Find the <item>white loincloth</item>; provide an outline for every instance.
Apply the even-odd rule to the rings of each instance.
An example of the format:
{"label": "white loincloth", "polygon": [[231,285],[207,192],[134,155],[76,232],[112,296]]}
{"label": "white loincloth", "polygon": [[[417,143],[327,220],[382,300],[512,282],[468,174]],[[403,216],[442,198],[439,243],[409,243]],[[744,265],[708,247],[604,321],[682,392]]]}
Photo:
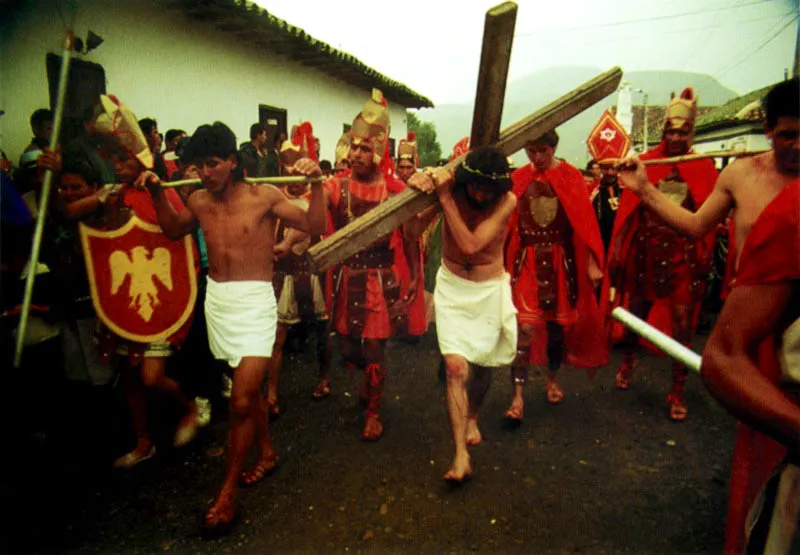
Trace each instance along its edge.
{"label": "white loincloth", "polygon": [[434,296],[438,342],[442,355],[453,354],[461,355],[472,364],[489,367],[507,366],[515,359],[517,345],[517,311],[513,304],[510,278],[507,273],[496,279],[480,282],[474,282],[456,276],[442,264],[437,274]]}
{"label": "white loincloth", "polygon": [[264,281],[244,281],[216,282],[208,276],[205,304],[205,310],[210,348],[215,358],[225,360],[233,368],[237,368],[243,357],[270,357],[275,342],[277,323],[277,306],[272,283]]}

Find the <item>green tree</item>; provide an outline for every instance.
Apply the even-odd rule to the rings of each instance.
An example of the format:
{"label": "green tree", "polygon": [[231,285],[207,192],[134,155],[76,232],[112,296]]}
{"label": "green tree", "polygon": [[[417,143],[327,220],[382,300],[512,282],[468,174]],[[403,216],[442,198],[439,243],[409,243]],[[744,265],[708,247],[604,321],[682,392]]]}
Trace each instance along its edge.
{"label": "green tree", "polygon": [[419,158],[421,167],[430,166],[434,166],[442,158],[441,147],[436,138],[436,129],[434,124],[430,122],[421,122],[414,113],[407,111],[407,129],[415,133]]}

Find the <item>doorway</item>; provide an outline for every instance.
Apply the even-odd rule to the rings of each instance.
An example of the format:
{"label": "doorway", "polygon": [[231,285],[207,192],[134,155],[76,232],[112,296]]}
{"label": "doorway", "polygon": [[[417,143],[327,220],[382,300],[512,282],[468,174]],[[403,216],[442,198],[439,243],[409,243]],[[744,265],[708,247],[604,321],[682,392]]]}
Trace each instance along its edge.
{"label": "doorway", "polygon": [[287,118],[287,110],[261,104],[259,107],[259,122],[264,125],[267,131],[267,146],[269,150],[275,150],[280,149],[281,144],[275,144],[275,136],[279,133],[284,133],[288,139]]}
{"label": "doorway", "polygon": [[[65,145],[82,134],[83,130],[82,120],[85,113],[99,103],[100,95],[106,93],[106,81],[104,69],[101,65],[73,58],[70,62],[69,72],[60,137],[60,144]],[[46,66],[51,110],[55,110],[59,77],[62,59],[60,55],[48,53],[46,57]]]}

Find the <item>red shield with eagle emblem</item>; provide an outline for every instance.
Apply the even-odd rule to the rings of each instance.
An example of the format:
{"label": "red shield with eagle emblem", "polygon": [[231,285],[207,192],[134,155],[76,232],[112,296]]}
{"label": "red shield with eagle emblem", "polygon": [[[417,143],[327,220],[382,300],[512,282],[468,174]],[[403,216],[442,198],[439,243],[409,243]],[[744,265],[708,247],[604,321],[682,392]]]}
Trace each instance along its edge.
{"label": "red shield with eagle emblem", "polygon": [[611,112],[607,109],[592,130],[587,140],[588,148],[593,159],[598,162],[602,160],[611,159],[623,159],[630,147],[631,141],[629,136],[623,127]]}
{"label": "red shield with eagle emblem", "polygon": [[179,330],[192,314],[197,293],[197,285],[192,240],[188,235],[174,242],[163,235],[161,228],[132,216],[124,226],[115,230],[103,231],[80,224],[80,233],[94,307],[100,320],[114,333],[130,341],[149,343],[165,340]]}

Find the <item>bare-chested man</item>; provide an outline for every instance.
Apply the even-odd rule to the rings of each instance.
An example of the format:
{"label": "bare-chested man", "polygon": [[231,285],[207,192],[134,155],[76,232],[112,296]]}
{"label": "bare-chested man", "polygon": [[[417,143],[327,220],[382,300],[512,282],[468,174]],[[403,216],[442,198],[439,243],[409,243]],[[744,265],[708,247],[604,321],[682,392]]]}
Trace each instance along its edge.
{"label": "bare-chested man", "polygon": [[[726,218],[733,208],[737,267],[733,291],[704,350],[702,376],[712,394],[747,425],[739,425],[731,475],[725,553],[736,553],[753,550],[753,545],[745,546],[746,530],[751,530],[750,541],[760,545],[755,552],[784,552],[776,547],[764,547],[765,535],[761,525],[746,526],[757,494],[773,473],[785,450],[769,437],[797,450],[797,391],[789,392],[797,377],[791,379],[792,368],[784,364],[785,375],[779,380],[778,347],[787,324],[797,320],[797,183],[800,172],[800,81],[796,77],[774,86],[763,101],[766,114],[765,133],[772,141],[772,150],[760,155],[736,160],[721,173],[714,191],[696,213],[689,213],[670,203],[642,177],[644,169],[638,159],[636,172],[628,170],[621,173],[624,184],[635,192],[669,224],[686,233],[701,236]],[[784,529],[791,537],[789,512],[781,513],[776,509],[776,514],[783,514]],[[782,355],[791,355],[787,333],[783,338]],[[796,494],[787,498],[787,507],[796,507]]]}
{"label": "bare-chested man", "polygon": [[[409,185],[427,192],[437,191],[444,215],[442,264],[438,273],[434,295],[439,346],[445,361],[447,381],[447,402],[455,450],[453,465],[444,476],[446,480],[460,482],[472,475],[472,468],[467,446],[480,443],[481,435],[478,426],[478,411],[490,384],[490,368],[509,365],[515,357],[517,341],[516,311],[513,305],[510,279],[503,265],[503,248],[507,233],[509,219],[518,204],[512,192],[507,158],[498,148],[480,147],[471,152],[453,174],[441,168],[429,174],[418,173],[409,180]],[[472,380],[467,391],[470,366],[473,366]]]}
{"label": "bare-chested man", "polygon": [[[734,210],[735,245],[743,245],[751,227],[763,210],[787,184],[797,178],[800,171],[800,150],[797,145],[800,132],[800,100],[798,96],[799,83],[797,77],[780,83],[771,89],[763,101],[766,114],[765,133],[772,141],[772,150],[756,156],[740,158],[725,168],[719,177],[713,191],[696,212],[691,212],[670,201],[665,194],[648,182],[644,165],[635,156],[627,161],[619,175],[624,186],[639,195],[642,201],[669,225],[684,233],[697,237],[704,237],[717,225],[724,222],[730,211]],[[635,164],[635,170],[629,169]]]}
{"label": "bare-chested man", "polygon": [[[313,186],[308,214],[292,203],[276,187],[250,185],[243,182],[234,133],[223,123],[199,126],[187,146],[184,157],[196,164],[205,189],[192,193],[184,210],[178,212],[169,204],[156,174],[148,171],[137,180],[137,186],[149,188],[155,204],[159,223],[167,236],[174,239],[189,233],[199,225],[204,234],[208,250],[209,270],[205,307],[210,347],[215,357],[225,360],[235,369],[230,409],[231,419],[226,475],[219,495],[204,517],[204,528],[210,532],[228,531],[236,516],[239,485],[255,485],[277,466],[278,458],[269,439],[266,399],[259,392],[274,345],[277,322],[277,307],[272,285],[275,219],[307,232],[319,234],[324,230],[325,216],[321,186]],[[249,471],[242,472],[244,460],[255,435],[259,459]],[[295,164],[296,173],[312,176],[321,175],[315,163],[302,159]]]}

